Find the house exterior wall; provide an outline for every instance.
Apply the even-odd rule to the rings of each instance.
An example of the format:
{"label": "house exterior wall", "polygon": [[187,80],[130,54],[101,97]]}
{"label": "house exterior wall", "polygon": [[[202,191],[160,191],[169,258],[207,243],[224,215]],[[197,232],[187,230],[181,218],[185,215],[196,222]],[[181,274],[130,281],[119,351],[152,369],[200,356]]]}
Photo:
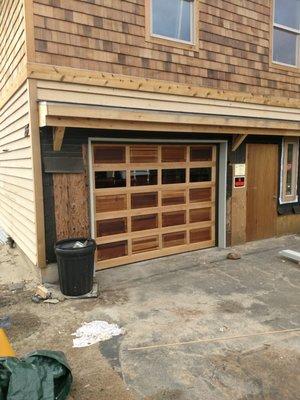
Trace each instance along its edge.
{"label": "house exterior wall", "polygon": [[270,64],[271,31],[270,26],[272,1],[255,0],[246,2],[219,0],[199,0],[198,30],[199,41],[195,49],[184,49],[171,44],[157,44],[147,40],[145,13],[145,0],[130,1],[118,0],[93,1],[73,0],[66,1],[34,0],[34,15],[36,62],[41,63],[136,76],[146,78],[152,78],[199,86],[274,96],[300,98],[300,70],[283,70]]}
{"label": "house exterior wall", "polygon": [[0,63],[0,93],[3,93],[3,91],[13,84],[15,79],[21,72],[24,68],[26,63],[25,23],[24,20],[24,4],[23,0],[17,0],[13,1],[7,0],[2,0],[0,3],[0,56],[1,60]]}
{"label": "house exterior wall", "polygon": [[18,245],[34,264],[37,262],[37,245],[36,236],[34,183],[31,139],[29,129],[30,124],[29,101],[29,97],[27,84],[24,84],[10,99],[0,111],[0,225],[15,241]]}
{"label": "house exterior wall", "polygon": [[[300,69],[280,68],[270,62],[272,0],[233,1],[223,0],[197,0],[197,42],[195,47],[186,48],[170,42],[157,43],[149,37],[147,30],[149,24],[146,16],[148,0],[2,0],[0,7],[0,198],[0,224],[16,241],[32,262],[45,266],[45,231],[47,244],[52,246],[55,239],[55,220],[52,226],[46,225],[55,209],[49,208],[48,196],[53,180],[59,182],[51,173],[42,175],[40,148],[40,127],[38,102],[51,102],[72,108],[83,106],[93,113],[100,113],[98,118],[86,118],[95,130],[124,130],[124,119],[101,119],[101,108],[108,106],[128,110],[126,129],[139,132],[141,136],[163,131],[171,133],[177,117],[181,122],[187,115],[201,119],[206,129],[191,124],[182,127],[180,135],[191,134],[209,138],[211,134],[226,135],[230,147],[235,134],[247,134],[247,127],[236,123],[238,116],[254,123],[251,134],[264,136],[266,127],[280,141],[283,135],[299,135]],[[243,243],[245,238],[246,189],[235,190],[228,181],[227,195],[228,199],[228,244]],[[300,217],[288,209],[287,215],[278,216],[277,235],[300,232]],[[142,119],[154,107],[168,116],[170,124],[151,121],[143,124]],[[77,115],[69,116],[65,140],[69,140],[74,127],[85,127],[83,109],[82,119],[74,125]],[[130,119],[135,110],[141,107],[140,121]],[[224,117],[224,121],[216,126],[216,122],[211,122],[214,115]],[[241,163],[237,153],[233,151],[231,163]],[[78,177],[65,176],[65,182],[75,182]],[[77,144],[81,150],[87,139],[86,135]],[[46,134],[52,137],[53,129],[48,127]],[[275,139],[265,136],[267,144]]]}

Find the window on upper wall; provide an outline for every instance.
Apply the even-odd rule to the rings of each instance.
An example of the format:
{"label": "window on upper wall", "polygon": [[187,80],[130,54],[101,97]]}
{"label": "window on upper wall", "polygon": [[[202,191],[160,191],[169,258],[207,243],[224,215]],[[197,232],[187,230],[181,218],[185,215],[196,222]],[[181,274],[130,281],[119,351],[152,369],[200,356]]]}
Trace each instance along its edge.
{"label": "window on upper wall", "polygon": [[151,36],[189,44],[193,44],[195,40],[194,28],[195,6],[195,0],[150,0],[150,32]]}
{"label": "window on upper wall", "polygon": [[280,64],[297,67],[300,67],[300,0],[274,0],[274,12],[273,35],[273,61]]}
{"label": "window on upper wall", "polygon": [[282,151],[281,174],[281,186],[280,203],[290,203],[298,201],[297,188],[298,179],[299,163],[298,164],[299,156],[299,140],[294,138],[287,138],[283,140]]}

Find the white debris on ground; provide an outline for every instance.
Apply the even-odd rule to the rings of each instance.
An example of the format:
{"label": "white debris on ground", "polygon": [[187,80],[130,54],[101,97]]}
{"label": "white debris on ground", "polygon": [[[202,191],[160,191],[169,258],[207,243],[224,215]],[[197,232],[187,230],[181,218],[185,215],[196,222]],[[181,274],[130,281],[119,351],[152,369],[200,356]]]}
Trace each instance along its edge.
{"label": "white debris on ground", "polygon": [[118,336],[125,333],[124,329],[119,328],[117,324],[110,324],[105,321],[94,321],[89,323],[84,323],[79,329],[78,327],[77,331],[72,335],[77,337],[73,341],[73,347],[76,348],[86,347],[92,345],[101,341],[105,341],[110,339],[114,336]]}

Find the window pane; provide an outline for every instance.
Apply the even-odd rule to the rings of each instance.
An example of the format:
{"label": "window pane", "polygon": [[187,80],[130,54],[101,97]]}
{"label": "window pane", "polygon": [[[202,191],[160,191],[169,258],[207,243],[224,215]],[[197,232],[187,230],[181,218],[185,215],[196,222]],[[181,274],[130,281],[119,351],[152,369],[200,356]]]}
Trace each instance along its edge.
{"label": "window pane", "polygon": [[273,43],[273,60],[283,63],[291,65],[296,65],[296,57],[297,39],[297,35],[293,33],[282,30],[283,29],[274,28]]}
{"label": "window pane", "polygon": [[191,23],[192,19],[191,17],[192,13],[193,1],[187,0],[152,0],[152,29],[153,33],[158,35],[186,41],[192,41],[191,32]]}
{"label": "window pane", "polygon": [[96,189],[103,188],[124,187],[126,186],[126,171],[102,171],[98,172],[95,172],[95,185]]}
{"label": "window pane", "polygon": [[286,172],[287,170],[286,177],[286,195],[292,195],[293,193],[293,151],[294,145],[292,144],[288,144],[287,151],[287,161]]}
{"label": "window pane", "polygon": [[211,181],[211,168],[194,168],[190,169],[190,182],[202,182]]}
{"label": "window pane", "polygon": [[153,185],[157,185],[157,170],[133,170],[135,171],[131,171],[131,186],[140,186]]}
{"label": "window pane", "polygon": [[185,183],[186,177],[186,170],[184,169],[167,169],[162,171],[162,183],[165,184]]}
{"label": "window pane", "polygon": [[275,5],[275,23],[276,23],[292,28],[296,29],[300,29],[300,0],[276,0]]}

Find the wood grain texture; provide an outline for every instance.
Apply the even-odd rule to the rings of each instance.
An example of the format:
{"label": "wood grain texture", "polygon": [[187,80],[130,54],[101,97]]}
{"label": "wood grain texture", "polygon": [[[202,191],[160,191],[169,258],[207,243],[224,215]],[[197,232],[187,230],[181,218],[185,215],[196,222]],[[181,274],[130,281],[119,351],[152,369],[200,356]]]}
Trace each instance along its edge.
{"label": "wood grain texture", "polygon": [[[215,145],[198,145],[195,154],[195,146],[181,145],[120,145],[93,144],[93,170],[95,175],[102,171],[103,175],[95,180],[94,194],[96,203],[95,224],[97,228],[96,237],[96,242],[98,246],[98,254],[97,267],[101,269],[175,253],[213,246],[215,242],[215,195],[217,150]],[[190,180],[190,171],[200,167],[210,169],[210,178],[208,182],[205,177]],[[104,151],[118,156],[108,165]],[[106,182],[108,178],[110,182],[109,187],[101,185],[100,178]],[[143,161],[137,155],[140,149],[145,156]],[[155,180],[151,180],[151,174],[155,170]],[[123,172],[121,182],[118,170]],[[193,161],[189,160],[192,148]],[[101,154],[104,158],[105,163],[101,163]],[[137,185],[137,181],[141,182],[141,186]],[[164,180],[166,170],[167,176]]]}
{"label": "wood grain texture", "polygon": [[293,215],[278,216],[277,219],[277,235],[279,236],[291,234],[299,234],[300,232],[300,214],[294,215],[296,214],[291,214]]}
{"label": "wood grain texture", "polygon": [[5,86],[13,85],[14,81],[25,68],[26,62],[25,24],[24,17],[24,7],[23,0],[4,0],[0,2],[0,92],[3,92]]}
{"label": "wood grain texture", "polygon": [[247,199],[246,240],[250,241],[268,238],[276,236],[277,228],[277,209],[278,187],[278,145],[268,144],[247,144]]}
{"label": "wood grain texture", "polygon": [[[246,242],[246,225],[247,211],[246,207],[247,199],[247,188],[232,188],[231,209],[231,246],[242,244]],[[253,215],[252,217],[249,214],[250,219],[255,218],[257,217]],[[247,186],[248,179],[247,177],[246,184]]]}
{"label": "wood grain texture", "polygon": [[87,237],[90,235],[89,230],[89,222],[88,199],[89,197],[87,183],[87,177],[86,172],[82,174],[53,174],[54,194],[55,210],[56,230],[57,240],[73,237]]}
{"label": "wood grain texture", "polygon": [[300,98],[299,82],[299,70],[279,70],[269,64],[270,46],[270,26],[271,12],[270,1],[263,4],[256,2],[229,2],[225,0],[214,0],[199,1],[198,25],[196,49],[185,49],[170,43],[153,43],[146,32],[149,22],[145,17],[145,0],[134,2],[127,0],[96,2],[70,0],[66,2],[54,2],[50,0],[34,0],[34,14],[36,61],[40,63],[142,77],[160,79],[166,81],[233,91],[270,96]]}

